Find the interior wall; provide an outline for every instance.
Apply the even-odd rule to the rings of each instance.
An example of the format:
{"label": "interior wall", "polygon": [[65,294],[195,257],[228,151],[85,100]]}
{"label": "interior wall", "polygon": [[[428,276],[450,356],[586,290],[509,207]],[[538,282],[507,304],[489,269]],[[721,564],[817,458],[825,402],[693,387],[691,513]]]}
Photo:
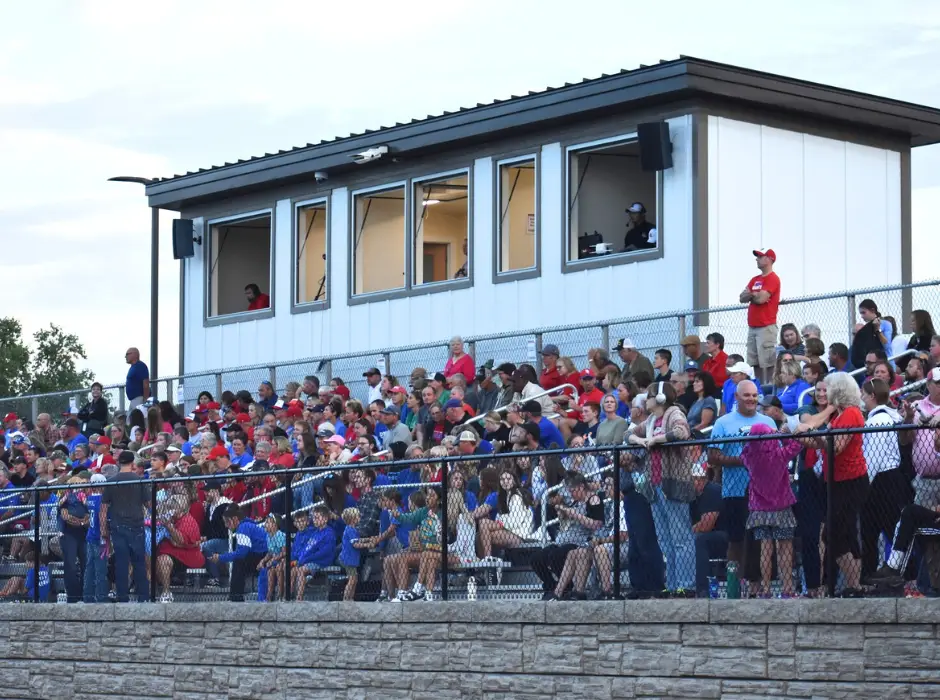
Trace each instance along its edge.
{"label": "interior wall", "polygon": [[[297,248],[298,252],[297,303],[315,302],[321,279],[325,273],[325,262],[322,256],[326,253],[326,233],[327,213],[325,207],[311,207],[299,210],[298,215]],[[325,300],[327,291],[324,285],[324,293],[320,300]]]}
{"label": "interior wall", "polygon": [[415,266],[415,284],[423,284],[423,257],[418,252],[422,243],[443,243],[448,245],[448,261],[447,278],[453,279],[457,271],[466,262],[466,256],[463,252],[463,245],[468,236],[468,200],[462,199],[451,202],[443,201],[439,204],[426,207],[427,211],[420,228],[416,247]]}
{"label": "interior wall", "polygon": [[[354,293],[363,294],[405,287],[405,230],[404,199],[390,199],[404,196],[402,189],[383,193],[378,197],[369,198],[363,195],[356,199],[356,214],[353,234],[360,240],[355,253],[355,269],[356,273]],[[362,228],[363,218],[368,207],[368,215]]]}
{"label": "interior wall", "polygon": [[270,218],[267,217],[268,228],[221,224],[212,227],[212,258],[209,264],[215,267],[214,278],[211,288],[213,292],[211,315],[224,315],[246,311],[248,303],[245,297],[244,288],[251,283],[257,284],[262,292],[271,295],[270,274],[271,235],[270,228]]}
{"label": "interior wall", "polygon": [[[625,210],[634,202],[642,202],[647,210],[647,221],[656,222],[656,172],[641,171],[639,157],[598,153],[580,153],[571,156],[571,164],[569,202],[579,192],[571,211],[571,239],[569,243],[569,260],[578,260],[577,237],[584,234],[600,233],[605,243],[612,244],[612,252],[622,252],[629,218]],[[582,172],[585,179],[580,180]]]}
{"label": "interior wall", "polygon": [[[502,202],[500,213],[507,211],[502,223],[501,250],[502,248],[501,271],[519,270],[535,267],[535,232],[529,230],[530,216],[536,214],[536,203],[535,188],[536,172],[534,167],[515,167],[512,165],[502,168],[501,196]],[[524,164],[534,166],[534,162]],[[512,199],[508,199],[511,191]]]}

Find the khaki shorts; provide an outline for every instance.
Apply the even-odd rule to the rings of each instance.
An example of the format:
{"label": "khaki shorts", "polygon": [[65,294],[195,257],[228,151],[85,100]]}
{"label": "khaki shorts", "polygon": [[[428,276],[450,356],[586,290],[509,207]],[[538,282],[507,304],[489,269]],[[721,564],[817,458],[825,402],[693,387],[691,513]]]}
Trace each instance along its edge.
{"label": "khaki shorts", "polygon": [[747,344],[747,364],[753,367],[759,367],[765,369],[775,367],[778,329],[777,325],[756,328],[751,326],[748,331]]}

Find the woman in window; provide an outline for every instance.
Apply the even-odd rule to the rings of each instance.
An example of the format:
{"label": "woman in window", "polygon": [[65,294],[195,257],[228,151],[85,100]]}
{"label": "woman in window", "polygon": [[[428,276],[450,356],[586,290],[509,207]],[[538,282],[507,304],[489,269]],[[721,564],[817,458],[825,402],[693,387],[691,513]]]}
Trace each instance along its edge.
{"label": "woman in window", "polygon": [[464,345],[462,339],[458,336],[454,336],[450,341],[450,356],[447,361],[444,368],[444,375],[448,378],[455,374],[461,374],[466,378],[471,378],[475,376],[476,372],[474,362],[472,358],[464,352]]}
{"label": "woman in window", "polygon": [[[866,460],[863,451],[863,434],[834,435],[835,465],[828,463],[828,442],[821,438],[809,438],[805,444],[822,452],[824,480],[829,468],[833,470],[832,497],[832,531],[824,535],[824,539],[832,549],[832,555],[836,560],[846,582],[842,597],[861,597],[859,587],[861,570],[858,520],[861,509],[868,496],[869,484]],[[828,425],[830,429],[861,428],[866,424],[859,408],[861,400],[860,390],[855,380],[846,373],[841,372],[829,375],[823,383],[826,388],[828,407],[798,426],[794,432],[799,434]]]}
{"label": "woman in window", "polygon": [[692,386],[696,399],[689,410],[687,417],[687,421],[692,431],[699,433],[713,424],[718,414],[718,406],[714,396],[716,392],[715,380],[711,372],[699,371],[694,376]]}
{"label": "woman in window", "polygon": [[778,355],[787,352],[795,356],[801,356],[805,354],[805,345],[801,342],[799,333],[794,323],[786,323],[781,326],[779,342],[777,349]]}

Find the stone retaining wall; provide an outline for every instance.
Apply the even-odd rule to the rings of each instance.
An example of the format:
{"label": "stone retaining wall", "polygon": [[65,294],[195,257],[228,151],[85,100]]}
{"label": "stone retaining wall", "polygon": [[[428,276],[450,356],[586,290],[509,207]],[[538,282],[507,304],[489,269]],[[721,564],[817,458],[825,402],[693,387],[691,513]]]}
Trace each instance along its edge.
{"label": "stone retaining wall", "polygon": [[0,605],[0,697],[10,700],[45,698],[98,700],[168,698],[179,700],[272,699],[334,700],[415,698],[464,700],[650,698],[740,698],[751,697],[889,699],[940,698],[940,600],[708,601],[671,601],[545,603],[512,601],[390,604],[345,603],[112,605]]}

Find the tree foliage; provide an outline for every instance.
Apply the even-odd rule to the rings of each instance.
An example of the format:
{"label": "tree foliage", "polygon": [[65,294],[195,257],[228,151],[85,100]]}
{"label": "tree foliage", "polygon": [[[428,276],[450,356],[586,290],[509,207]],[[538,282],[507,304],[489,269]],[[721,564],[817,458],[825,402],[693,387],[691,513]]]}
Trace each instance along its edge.
{"label": "tree foliage", "polygon": [[78,370],[77,361],[87,359],[84,347],[76,335],[64,332],[62,328],[54,324],[33,334],[33,349],[27,347],[22,338],[22,326],[15,318],[0,318],[0,397],[29,393],[46,393],[87,387],[94,379],[94,374],[88,370]]}

